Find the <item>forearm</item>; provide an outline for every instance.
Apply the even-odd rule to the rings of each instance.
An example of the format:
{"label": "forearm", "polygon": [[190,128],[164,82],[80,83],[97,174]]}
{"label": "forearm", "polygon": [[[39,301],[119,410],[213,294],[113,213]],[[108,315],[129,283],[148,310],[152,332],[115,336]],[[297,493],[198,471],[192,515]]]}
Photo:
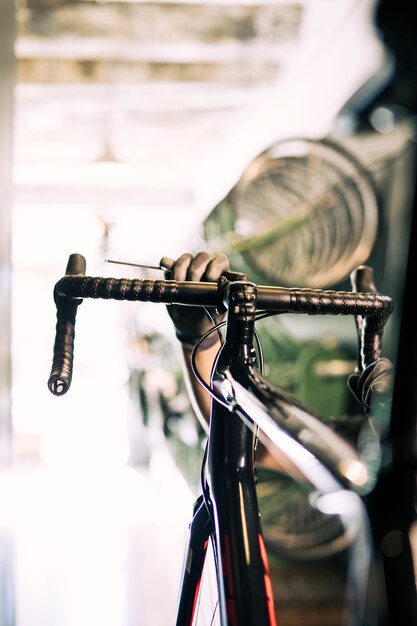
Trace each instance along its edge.
{"label": "forearm", "polygon": [[[203,427],[207,432],[210,418],[211,403],[210,394],[199,382],[192,370],[191,361],[192,345],[214,325],[221,321],[223,314],[216,311],[214,307],[208,310],[204,310],[197,306],[188,307],[174,304],[166,308],[174,324],[177,338],[182,342],[183,367],[186,386],[193,407],[197,416]],[[223,274],[230,269],[229,258],[223,254],[219,254],[212,258],[207,252],[199,252],[194,256],[190,253],[183,253],[175,262],[165,256],[161,261],[161,267],[167,268],[170,279],[181,282],[186,280],[216,283]],[[201,377],[208,386],[210,384],[212,368],[220,346],[220,338],[215,334],[211,334],[205,338],[196,354],[196,367]]]}
{"label": "forearm", "polygon": [[[208,392],[197,379],[192,370],[191,361],[191,356],[192,350],[189,346],[183,345],[182,347],[184,376],[185,382],[192,406],[203,428],[207,431],[210,417],[211,403],[211,398]],[[205,350],[197,351],[196,358],[196,366],[199,373],[203,380],[209,385],[211,378],[212,368],[220,347],[220,340]]]}

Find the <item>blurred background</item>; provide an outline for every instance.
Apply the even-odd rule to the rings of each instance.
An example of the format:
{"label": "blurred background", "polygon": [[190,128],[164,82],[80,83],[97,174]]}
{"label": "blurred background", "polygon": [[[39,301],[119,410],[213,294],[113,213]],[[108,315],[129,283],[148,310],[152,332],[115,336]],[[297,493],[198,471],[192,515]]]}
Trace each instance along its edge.
{"label": "blurred background", "polygon": [[[71,252],[83,253],[89,275],[139,276],[139,271],[104,263],[108,259],[156,265],[164,254],[173,257],[186,250],[227,251],[236,269],[244,269],[260,282],[322,287],[347,285],[350,271],[360,262],[373,261],[381,290],[394,297],[401,294],[408,205],[402,187],[413,150],[414,126],[402,110],[376,106],[366,127],[357,126],[354,102],[370,100],[386,82],[394,63],[376,33],[373,0],[185,0],[2,0],[0,4],[0,364],[0,626],[58,623],[78,626],[100,620],[101,625],[165,624],[173,621],[184,534],[197,484],[194,471],[203,443],[183,390],[173,335],[164,307],[85,302],[78,315],[75,373],[71,393],[61,399],[49,397],[46,385],[51,361],[55,320],[52,292]],[[346,376],[353,368],[356,342],[351,325],[307,321],[303,326],[280,320],[265,324],[263,335],[271,376],[325,416],[342,417],[357,411],[346,391]],[[386,344],[395,355],[395,327]],[[156,571],[159,590],[148,583]]]}

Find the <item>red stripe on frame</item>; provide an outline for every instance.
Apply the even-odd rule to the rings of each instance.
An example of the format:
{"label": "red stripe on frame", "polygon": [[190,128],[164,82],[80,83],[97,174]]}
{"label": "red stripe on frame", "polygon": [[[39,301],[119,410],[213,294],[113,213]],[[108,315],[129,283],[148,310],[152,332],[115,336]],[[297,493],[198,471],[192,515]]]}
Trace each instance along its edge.
{"label": "red stripe on frame", "polygon": [[[200,578],[197,583],[195,590],[193,604],[191,615],[191,617],[190,626],[193,624],[194,617],[199,596],[202,578],[202,572],[201,570],[200,577]],[[207,548],[208,544],[208,540],[206,540],[203,546],[203,558],[206,553]]]}
{"label": "red stripe on frame", "polygon": [[267,553],[262,535],[259,534],[258,537],[259,542],[262,561],[265,569],[264,580],[267,602],[269,618],[271,626],[277,626],[276,614],[275,613],[273,590],[269,572],[269,565],[267,555]]}

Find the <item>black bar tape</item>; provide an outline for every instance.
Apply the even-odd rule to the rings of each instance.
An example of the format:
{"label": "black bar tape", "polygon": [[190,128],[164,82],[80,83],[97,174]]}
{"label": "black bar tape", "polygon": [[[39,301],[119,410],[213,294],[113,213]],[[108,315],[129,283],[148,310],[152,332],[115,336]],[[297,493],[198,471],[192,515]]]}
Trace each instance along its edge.
{"label": "black bar tape", "polygon": [[[59,396],[65,394],[68,390],[70,386],[72,378],[74,349],[75,327],[75,322],[77,309],[82,300],[80,299],[70,299],[62,296],[59,292],[56,284],[54,291],[54,298],[57,309],[57,316],[56,333],[53,354],[53,359],[51,371],[48,381],[48,388],[54,395]],[[69,258],[66,270],[66,274],[73,275],[85,274],[86,265],[85,258],[79,254],[72,254]]]}
{"label": "black bar tape", "polygon": [[257,286],[257,310],[270,310],[311,315],[352,315],[381,318],[386,321],[392,311],[393,306],[390,297],[375,293],[361,293],[303,288],[290,288]]}
{"label": "black bar tape", "polygon": [[173,303],[206,306],[215,306],[217,302],[217,283],[199,283],[188,282],[180,283],[168,280],[134,279],[123,279],[92,277],[75,277],[71,276],[62,278],[57,284],[57,293],[61,296],[69,298],[93,298],[151,302],[158,303]]}
{"label": "black bar tape", "polygon": [[384,298],[389,301],[389,309],[387,312],[381,311],[380,315],[373,317],[366,313],[356,315],[356,325],[358,334],[359,346],[359,361],[356,370],[357,374],[361,372],[369,365],[381,357],[382,339],[385,324],[393,308],[392,302],[389,298],[379,295],[375,286],[374,279],[374,274],[372,268],[362,265],[352,272],[351,277],[352,288],[357,292],[362,293],[366,293],[369,299],[369,294],[373,294],[379,299]]}
{"label": "black bar tape", "polygon": [[392,311],[392,301],[387,297],[379,294],[344,292],[327,290],[327,291],[303,289],[290,290],[290,311],[312,315],[356,315],[386,319]]}
{"label": "black bar tape", "polygon": [[48,388],[54,395],[59,396],[65,394],[68,390],[70,386],[72,378],[74,349],[75,325],[76,312],[81,300],[75,301],[68,300],[64,301],[60,296],[57,300],[57,313],[56,336],[54,345],[53,360],[50,376],[48,382]]}
{"label": "black bar tape", "polygon": [[[113,278],[65,276],[57,284],[57,293],[67,298],[96,298],[138,301],[147,301],[166,304],[173,303],[195,306],[217,306],[218,283],[193,282],[191,281],[181,282],[166,280],[117,279]],[[387,319],[392,310],[392,302],[389,297],[377,294],[305,289],[279,288],[258,286],[257,291],[258,310],[273,310],[278,312],[299,313],[313,315],[357,315]]]}

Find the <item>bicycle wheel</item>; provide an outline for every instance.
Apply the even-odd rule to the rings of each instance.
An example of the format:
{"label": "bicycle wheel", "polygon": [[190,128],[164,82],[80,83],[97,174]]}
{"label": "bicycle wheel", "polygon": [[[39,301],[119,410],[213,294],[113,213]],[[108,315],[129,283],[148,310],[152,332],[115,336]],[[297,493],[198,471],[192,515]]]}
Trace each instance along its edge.
{"label": "bicycle wheel", "polygon": [[304,139],[295,139],[277,143],[252,161],[224,202],[219,204],[207,220],[221,223],[223,210],[229,211],[228,233],[220,224],[220,233],[208,237],[208,247],[233,255],[240,255],[248,272],[254,272],[263,280],[286,285],[297,285],[315,288],[323,288],[344,280],[354,268],[367,260],[375,243],[378,221],[378,209],[376,195],[370,175],[351,153],[335,142],[328,140],[317,141]]}
{"label": "bicycle wheel", "polygon": [[265,541],[268,549],[276,555],[295,560],[309,561],[334,556],[346,550],[354,539],[353,533],[345,527],[339,515],[332,515],[323,513],[313,507],[308,500],[308,495],[301,484],[288,476],[277,471],[266,468],[258,467],[259,482],[257,487],[259,504]]}
{"label": "bicycle wheel", "polygon": [[218,581],[218,577],[217,558],[215,552],[214,538],[212,534],[208,540],[203,567],[195,599],[192,626],[221,626]]}

